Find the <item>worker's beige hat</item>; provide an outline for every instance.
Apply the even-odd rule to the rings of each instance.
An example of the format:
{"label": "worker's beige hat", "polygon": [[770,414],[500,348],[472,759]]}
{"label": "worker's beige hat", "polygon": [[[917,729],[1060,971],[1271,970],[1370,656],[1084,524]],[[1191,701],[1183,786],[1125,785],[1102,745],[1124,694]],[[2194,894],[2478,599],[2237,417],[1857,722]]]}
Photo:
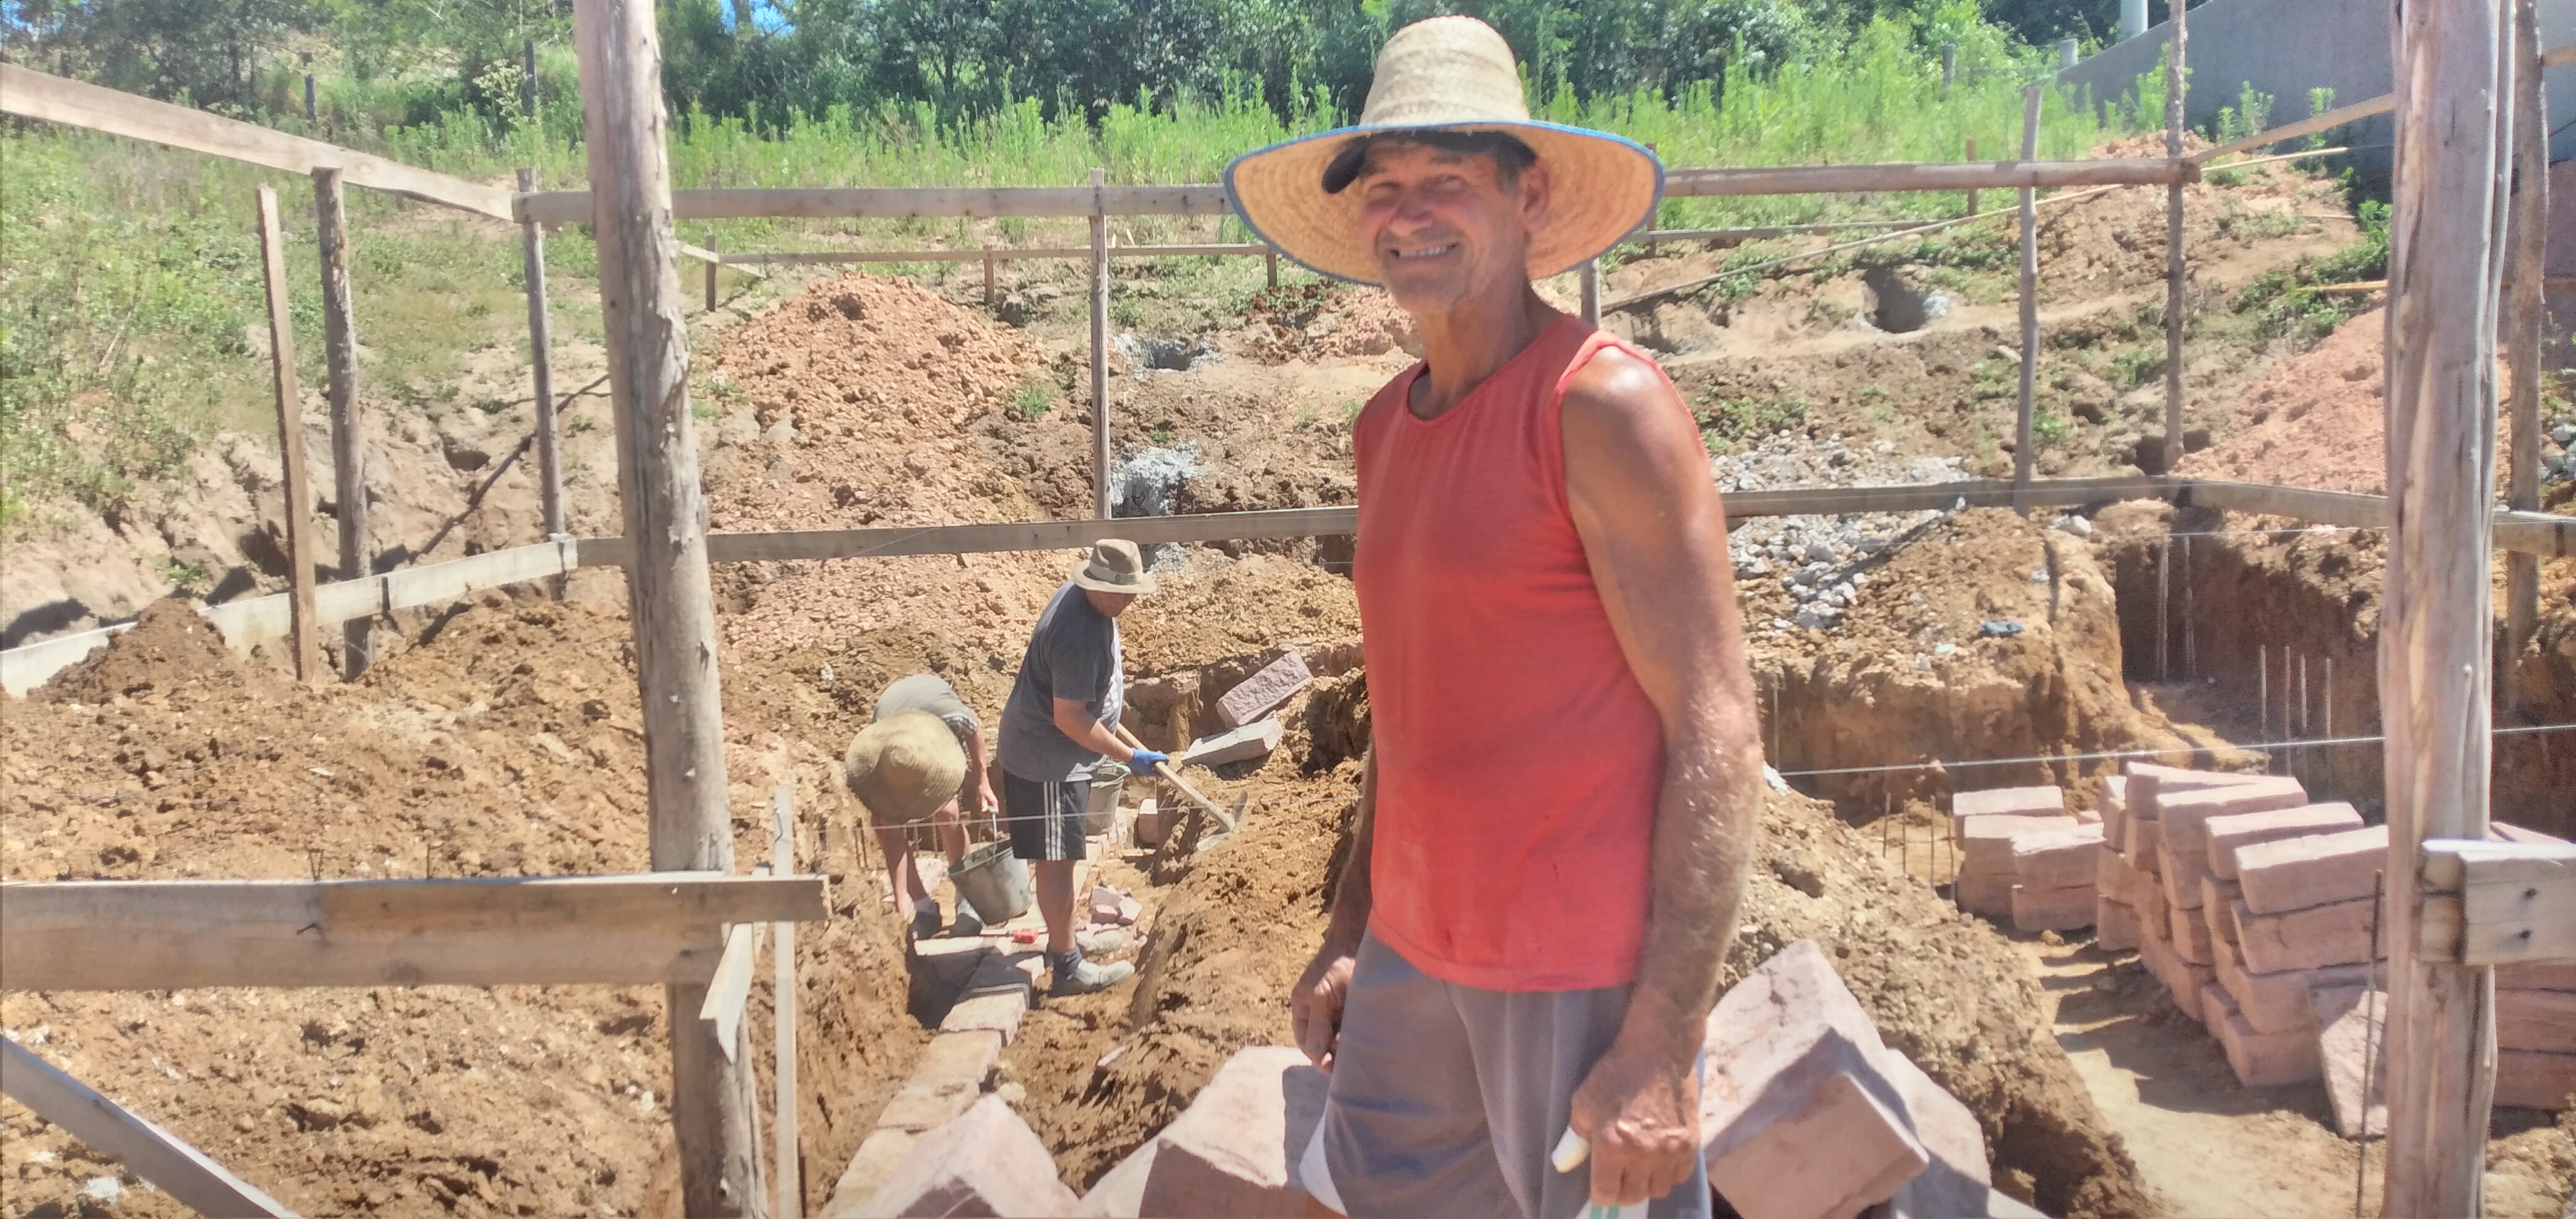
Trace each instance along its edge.
{"label": "worker's beige hat", "polygon": [[1155,592],[1156,583],[1153,574],[1147,569],[1137,545],[1131,541],[1120,539],[1105,539],[1094,544],[1085,563],[1074,572],[1072,580],[1078,587],[1107,593],[1146,594]]}
{"label": "worker's beige hat", "polygon": [[872,724],[855,735],[844,756],[845,779],[852,793],[868,808],[872,820],[882,824],[908,824],[923,821],[958,794],[967,771],[967,759],[954,734],[943,720],[926,711],[908,711]]}
{"label": "worker's beige hat", "polygon": [[1374,80],[1358,124],[1268,146],[1235,158],[1223,175],[1230,200],[1249,229],[1292,259],[1320,273],[1359,283],[1379,283],[1378,263],[1357,228],[1362,199],[1344,189],[1355,163],[1336,164],[1375,134],[1412,130],[1507,133],[1525,143],[1550,170],[1555,189],[1549,214],[1528,251],[1528,271],[1534,279],[1559,274],[1601,254],[1651,218],[1662,188],[1664,169],[1653,153],[1619,135],[1531,120],[1513,53],[1499,33],[1472,17],[1448,16],[1418,21],[1394,33],[1377,58]]}

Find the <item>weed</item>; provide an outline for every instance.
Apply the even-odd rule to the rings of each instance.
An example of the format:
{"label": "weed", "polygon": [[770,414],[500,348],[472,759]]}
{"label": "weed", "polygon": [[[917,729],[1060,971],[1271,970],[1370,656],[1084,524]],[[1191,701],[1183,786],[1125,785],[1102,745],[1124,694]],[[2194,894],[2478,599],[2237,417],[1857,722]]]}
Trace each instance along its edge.
{"label": "weed", "polygon": [[714,421],[722,416],[722,408],[703,399],[696,399],[691,402],[690,408],[693,419],[702,422]]}
{"label": "weed", "polygon": [[2136,388],[2162,376],[2165,364],[2165,353],[2159,348],[2129,348],[2111,356],[2108,380],[2117,388],[2124,390]]}
{"label": "weed", "polygon": [[1025,420],[1034,421],[1042,417],[1051,409],[1053,402],[1052,396],[1045,387],[1033,382],[1020,384],[1012,393],[1012,406]]}
{"label": "weed", "polygon": [[1792,398],[1730,398],[1711,396],[1703,400],[1693,413],[1703,433],[1703,440],[1712,453],[1722,451],[1721,445],[1730,447],[1795,426],[1803,422],[1811,406],[1804,401]]}
{"label": "weed", "polygon": [[204,565],[184,562],[167,556],[153,561],[157,574],[179,594],[186,596],[200,596],[212,589],[214,582],[212,574]]}
{"label": "weed", "polygon": [[1168,426],[1158,426],[1152,430],[1151,436],[1155,445],[1160,446],[1169,446],[1176,439],[1176,434],[1173,429]]}
{"label": "weed", "polygon": [[2033,435],[2043,443],[2056,443],[2063,440],[2071,431],[2071,426],[2065,418],[2048,409],[2043,408],[2035,410],[2032,422]]}

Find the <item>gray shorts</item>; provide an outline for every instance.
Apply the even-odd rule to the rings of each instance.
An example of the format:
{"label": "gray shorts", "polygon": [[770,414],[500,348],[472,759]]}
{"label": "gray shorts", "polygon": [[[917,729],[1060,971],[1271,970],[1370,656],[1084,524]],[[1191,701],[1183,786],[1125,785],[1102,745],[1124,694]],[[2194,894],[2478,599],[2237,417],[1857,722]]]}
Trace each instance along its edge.
{"label": "gray shorts", "polygon": [[[1570,1219],[1589,1202],[1589,1164],[1558,1174],[1548,1160],[1568,1121],[1572,1093],[1615,1038],[1627,1006],[1629,987],[1550,992],[1501,992],[1454,985],[1428,976],[1370,934],[1357,955],[1322,1119],[1301,1166],[1300,1180],[1315,1197],[1349,1216],[1521,1216],[1527,1219]],[[1713,1207],[1704,1168],[1695,1164],[1692,1177],[1646,1209],[1652,1219],[1706,1219]]]}

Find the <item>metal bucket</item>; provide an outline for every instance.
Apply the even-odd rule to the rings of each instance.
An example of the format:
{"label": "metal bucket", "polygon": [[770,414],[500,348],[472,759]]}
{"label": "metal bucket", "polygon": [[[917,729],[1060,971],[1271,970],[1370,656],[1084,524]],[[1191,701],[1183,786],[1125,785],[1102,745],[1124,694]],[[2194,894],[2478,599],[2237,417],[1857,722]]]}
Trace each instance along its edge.
{"label": "metal bucket", "polygon": [[960,897],[972,906],[979,918],[988,925],[997,925],[1026,913],[1034,902],[1029,864],[1012,854],[1008,840],[977,846],[948,874]]}
{"label": "metal bucket", "polygon": [[1123,784],[1132,772],[1125,764],[1104,761],[1093,769],[1085,812],[1085,832],[1088,837],[1108,834],[1112,828]]}

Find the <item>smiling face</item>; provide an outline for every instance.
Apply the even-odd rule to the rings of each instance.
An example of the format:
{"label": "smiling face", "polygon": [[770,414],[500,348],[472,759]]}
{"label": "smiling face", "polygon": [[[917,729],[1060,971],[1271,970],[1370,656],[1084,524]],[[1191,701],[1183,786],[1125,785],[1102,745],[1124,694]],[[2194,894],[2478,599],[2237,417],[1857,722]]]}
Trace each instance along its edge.
{"label": "smiling face", "polygon": [[1495,156],[1460,152],[1399,140],[1380,140],[1369,148],[1364,164],[1349,188],[1362,201],[1359,223],[1378,266],[1381,280],[1400,307],[1417,314],[1438,313],[1488,292],[1505,292],[1516,298],[1525,290],[1530,237],[1544,219],[1550,189],[1544,165],[1530,165],[1511,180]]}

